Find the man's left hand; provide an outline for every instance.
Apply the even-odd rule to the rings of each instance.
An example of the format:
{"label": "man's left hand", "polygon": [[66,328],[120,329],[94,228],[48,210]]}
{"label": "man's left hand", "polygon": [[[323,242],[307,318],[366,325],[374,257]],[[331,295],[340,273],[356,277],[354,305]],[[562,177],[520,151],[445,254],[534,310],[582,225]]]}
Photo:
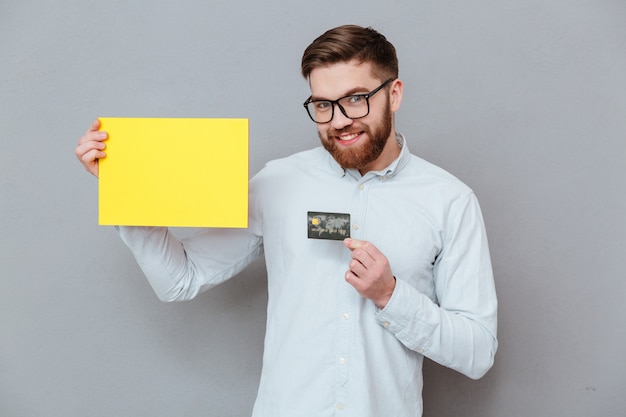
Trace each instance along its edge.
{"label": "man's left hand", "polygon": [[351,255],[352,259],[349,264],[349,269],[345,275],[345,280],[355,288],[360,295],[373,301],[377,307],[381,309],[385,307],[391,296],[395,288],[395,278],[392,273],[388,260],[383,253],[378,250],[371,242],[348,238],[343,241],[345,247],[351,250]]}

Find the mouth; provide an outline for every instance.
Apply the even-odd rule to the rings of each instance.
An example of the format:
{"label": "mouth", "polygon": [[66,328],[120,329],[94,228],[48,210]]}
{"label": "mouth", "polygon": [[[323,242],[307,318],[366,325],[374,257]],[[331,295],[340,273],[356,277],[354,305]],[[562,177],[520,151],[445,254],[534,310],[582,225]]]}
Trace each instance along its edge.
{"label": "mouth", "polygon": [[339,135],[333,136],[337,143],[339,143],[344,146],[349,146],[359,141],[363,134],[363,132],[352,132],[350,133],[346,133]]}

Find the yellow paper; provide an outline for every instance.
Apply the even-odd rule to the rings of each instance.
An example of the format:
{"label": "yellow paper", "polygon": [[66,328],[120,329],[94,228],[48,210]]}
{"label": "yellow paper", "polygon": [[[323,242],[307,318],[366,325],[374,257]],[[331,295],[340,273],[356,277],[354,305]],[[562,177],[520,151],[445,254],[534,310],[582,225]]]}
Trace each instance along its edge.
{"label": "yellow paper", "polygon": [[99,161],[99,225],[165,226],[184,227],[224,227],[247,228],[248,210],[248,119],[152,118],[100,118],[102,131],[107,131],[109,135],[106,145],[107,156]]}

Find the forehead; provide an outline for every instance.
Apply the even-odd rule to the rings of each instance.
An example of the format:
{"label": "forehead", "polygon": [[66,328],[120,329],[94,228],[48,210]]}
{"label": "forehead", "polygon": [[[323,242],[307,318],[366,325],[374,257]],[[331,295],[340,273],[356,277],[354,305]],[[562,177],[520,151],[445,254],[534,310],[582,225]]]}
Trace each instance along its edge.
{"label": "forehead", "polygon": [[309,80],[311,91],[313,97],[330,99],[352,93],[360,90],[364,92],[370,91],[379,84],[379,80],[372,75],[372,67],[370,63],[359,63],[353,61],[345,63],[339,63],[317,68],[311,71]]}

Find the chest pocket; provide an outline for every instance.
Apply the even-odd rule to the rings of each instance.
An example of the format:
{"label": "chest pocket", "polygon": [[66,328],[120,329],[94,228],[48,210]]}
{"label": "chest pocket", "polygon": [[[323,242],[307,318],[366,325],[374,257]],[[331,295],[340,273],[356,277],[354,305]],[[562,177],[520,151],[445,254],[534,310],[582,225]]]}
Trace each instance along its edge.
{"label": "chest pocket", "polygon": [[379,243],[372,241],[385,255],[388,259],[393,273],[397,278],[407,282],[423,294],[435,301],[435,291],[433,273],[434,264],[440,249],[440,245],[433,235],[431,230],[421,230],[413,228],[400,231],[385,233],[380,239]]}

